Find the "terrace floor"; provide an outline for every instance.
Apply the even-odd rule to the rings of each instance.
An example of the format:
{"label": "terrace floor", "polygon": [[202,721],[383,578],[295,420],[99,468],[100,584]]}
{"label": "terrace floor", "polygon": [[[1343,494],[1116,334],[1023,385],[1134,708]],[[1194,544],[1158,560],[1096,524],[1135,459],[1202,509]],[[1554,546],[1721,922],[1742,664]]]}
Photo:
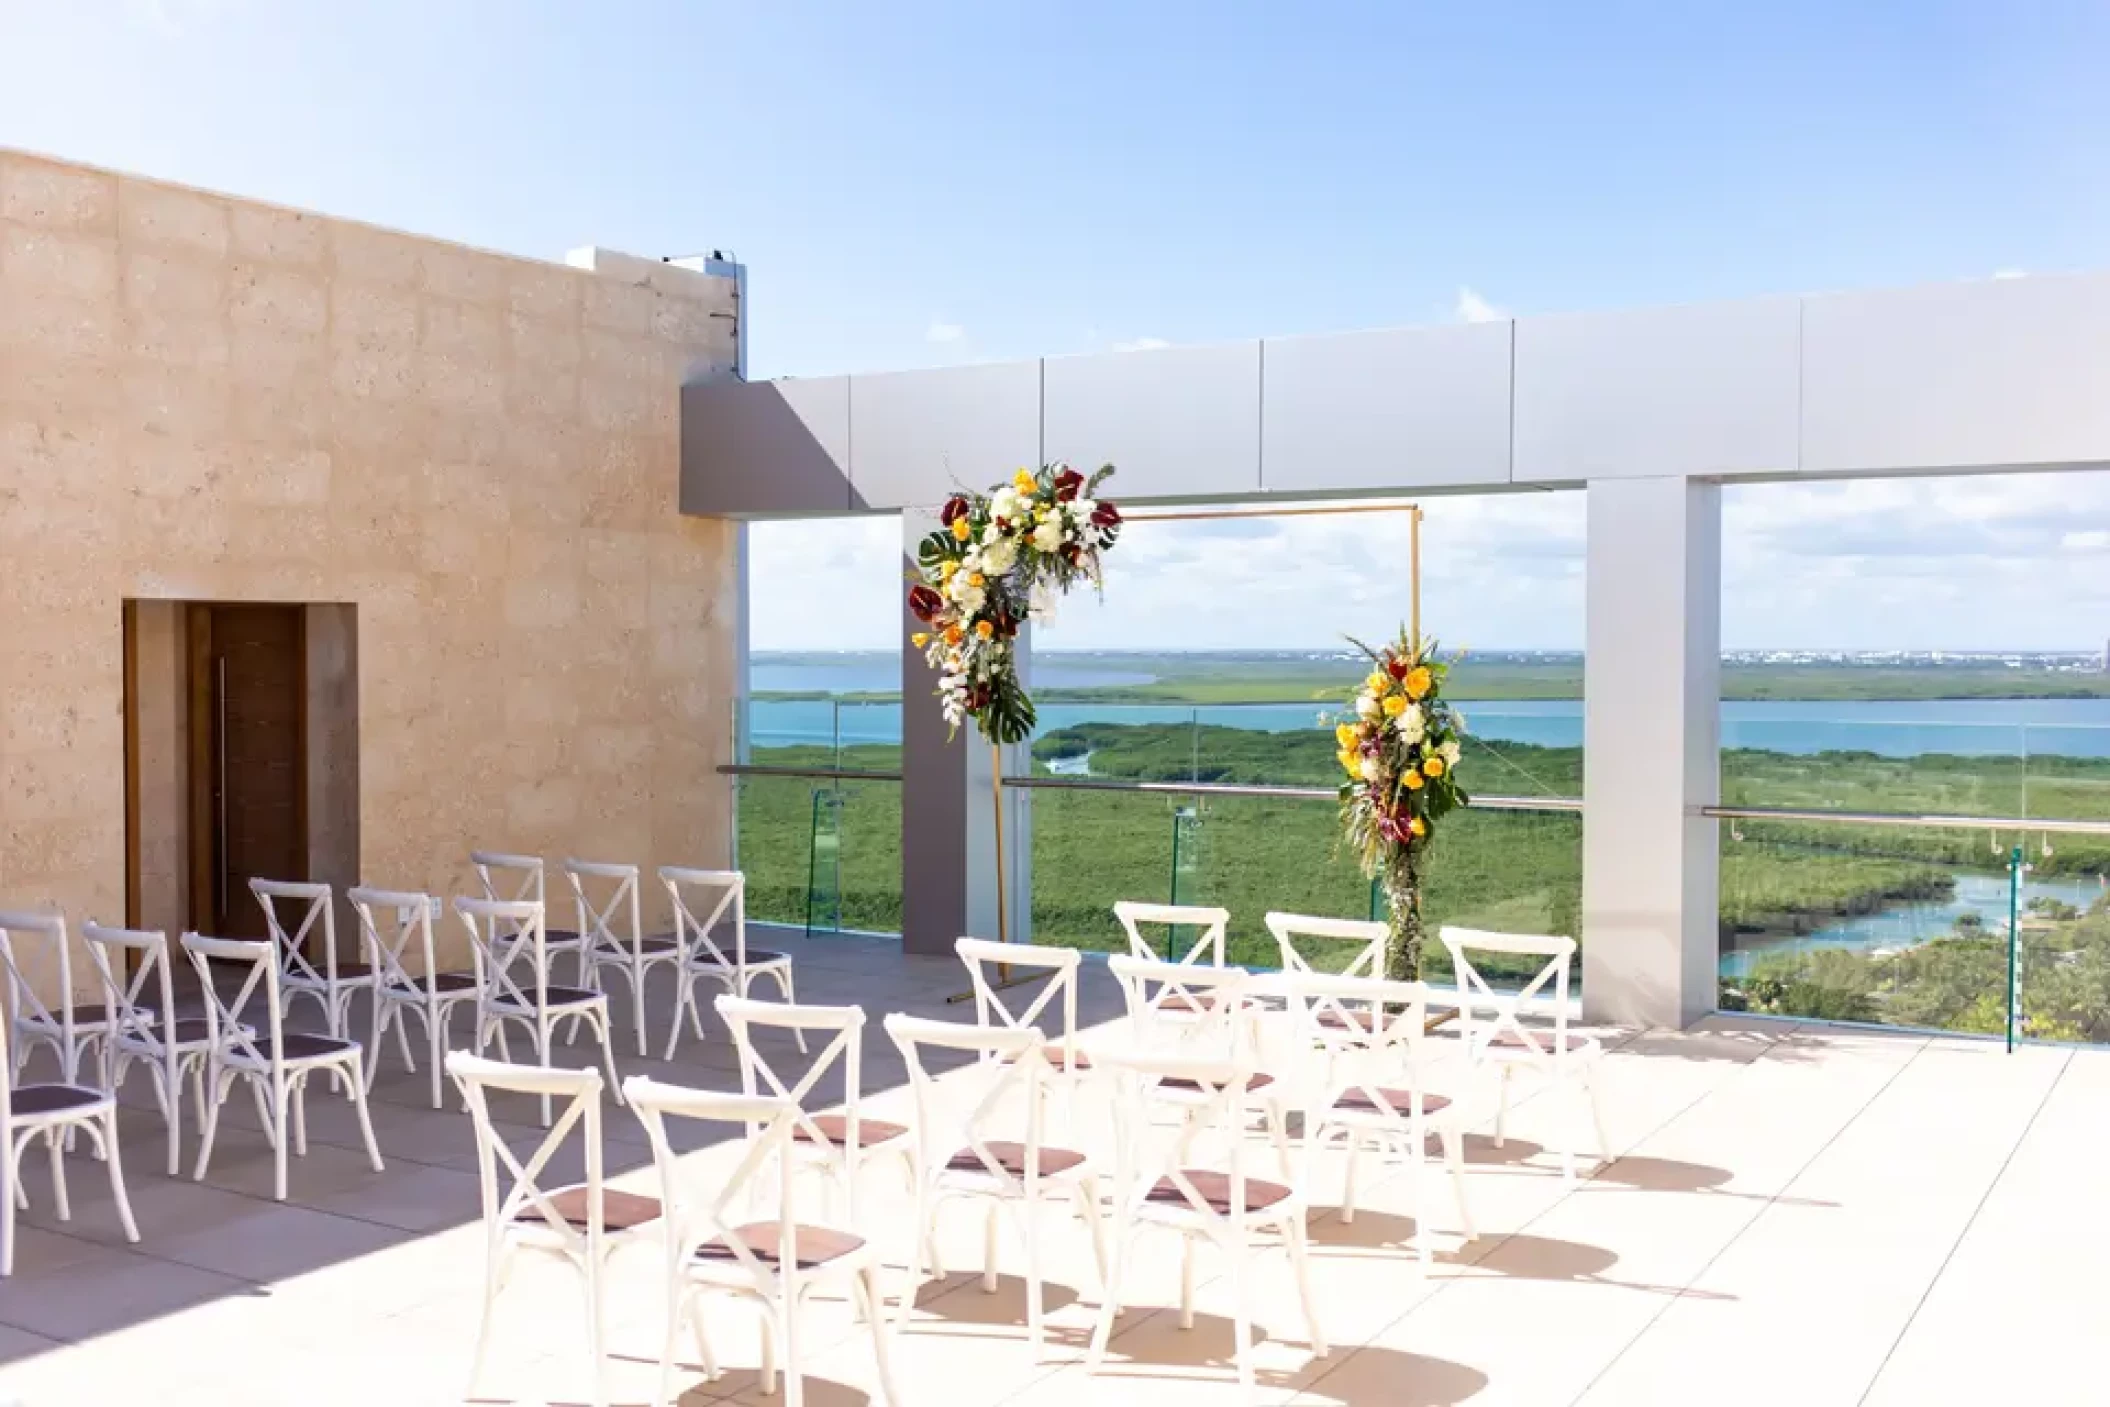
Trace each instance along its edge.
{"label": "terrace floor", "polygon": [[[1688,1033],[1613,1033],[1602,1086],[1617,1160],[1567,1189],[1552,1152],[1587,1125],[1562,1099],[1529,1095],[1514,1108],[1506,1149],[1477,1134],[1467,1141],[1478,1240],[1463,1242],[1442,1179],[1428,1178],[1438,1259],[1425,1277],[1407,1249],[1413,1223],[1402,1175],[1371,1180],[1352,1225],[1335,1212],[1340,1163],[1322,1163],[1312,1227],[1316,1295],[1333,1352],[1312,1360],[1286,1273],[1260,1276],[1260,1400],[1435,1407],[1445,1404],[1930,1403],[2085,1400],[2101,1389],[2099,1267],[2110,1263],[2110,1227],[2092,1194],[2110,1149],[2110,1053],[2034,1047],[2008,1057],[1994,1044],[1717,1018]],[[290,1202],[270,1200],[270,1157],[247,1100],[231,1101],[208,1182],[166,1178],[159,1115],[138,1106],[125,1123],[125,1157],[142,1243],[124,1245],[97,1163],[72,1158],[73,1222],[55,1222],[38,1154],[27,1161],[33,1207],[20,1226],[15,1278],[0,1284],[0,1403],[235,1406],[463,1402],[482,1277],[473,1137],[451,1091],[445,1113],[390,1052],[374,1097],[386,1173],[366,1169],[347,1105],[316,1087],[308,1157],[292,1161]],[[980,1293],[978,1216],[953,1209],[940,1236],[951,1277],[926,1289],[894,1362],[908,1404],[1233,1404],[1227,1283],[1204,1282],[1192,1331],[1177,1327],[1177,1256],[1168,1240],[1141,1270],[1099,1379],[1080,1369],[1097,1293],[1081,1228],[1050,1214],[1047,1362],[1029,1362],[1015,1250],[996,1294]],[[875,1018],[888,1009],[960,1017],[942,998],[964,981],[954,962],[904,957],[891,944],[790,940],[805,1001],[862,1002],[875,1016],[864,1057],[868,1114],[906,1111],[904,1073]],[[566,1272],[527,1262],[501,1304],[496,1346],[478,1403],[589,1401],[580,1298]],[[660,1339],[658,1253],[640,1248],[615,1261],[609,1386],[615,1403],[650,1402]],[[822,1299],[807,1316],[807,1403],[837,1407],[877,1400],[870,1342],[841,1300]],[[683,1404],[760,1401],[753,1314],[730,1304],[712,1319],[723,1379],[685,1371]],[[620,1065],[690,1084],[737,1087],[730,1043],[716,1023],[672,1065],[637,1058],[626,1037]],[[909,1240],[902,1182],[878,1164],[865,1179],[866,1214],[897,1276]],[[605,1143],[619,1186],[656,1191],[642,1129],[611,1104]],[[1088,966],[1087,1022],[1112,1017],[1116,1001],[1103,969]],[[1454,1066],[1437,1072],[1437,1088],[1464,1094]],[[125,1100],[145,1106],[146,1078],[135,1074]],[[650,1014],[661,1041],[668,1012],[660,992]]]}

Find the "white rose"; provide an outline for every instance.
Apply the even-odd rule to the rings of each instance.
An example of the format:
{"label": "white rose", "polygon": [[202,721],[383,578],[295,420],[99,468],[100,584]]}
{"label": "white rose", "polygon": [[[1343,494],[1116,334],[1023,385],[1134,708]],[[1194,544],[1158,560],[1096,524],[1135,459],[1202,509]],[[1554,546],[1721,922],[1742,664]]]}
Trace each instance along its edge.
{"label": "white rose", "polygon": [[1088,522],[1097,506],[1096,501],[1081,497],[1072,501],[1070,505],[1070,512],[1079,522]]}
{"label": "white rose", "polygon": [[982,555],[982,568],[987,574],[1002,575],[1010,571],[1016,560],[1016,548],[1010,541],[1000,540],[985,549]]}
{"label": "white rose", "polygon": [[1426,734],[1426,719],[1423,711],[1418,705],[1410,704],[1400,716],[1398,722],[1400,730],[1409,742],[1419,742]]}
{"label": "white rose", "polygon": [[1364,693],[1357,698],[1355,707],[1358,715],[1365,719],[1372,719],[1378,716],[1380,712],[1380,707],[1372,694]]}
{"label": "white rose", "polygon": [[972,614],[980,611],[985,603],[987,595],[983,589],[970,586],[957,596],[958,601],[965,611]]}
{"label": "white rose", "polygon": [[1021,507],[1021,500],[1013,488],[1007,486],[998,490],[991,498],[991,513],[993,517],[1016,518]]}
{"label": "white rose", "polygon": [[1444,743],[1439,750],[1448,766],[1456,767],[1461,754],[1461,746],[1455,739]]}
{"label": "white rose", "polygon": [[1365,782],[1376,783],[1381,775],[1381,767],[1378,759],[1374,757],[1363,757],[1359,765],[1359,772]]}
{"label": "white rose", "polygon": [[1041,523],[1032,534],[1033,545],[1042,552],[1051,554],[1059,549],[1063,541],[1063,532],[1059,521],[1051,519]]}

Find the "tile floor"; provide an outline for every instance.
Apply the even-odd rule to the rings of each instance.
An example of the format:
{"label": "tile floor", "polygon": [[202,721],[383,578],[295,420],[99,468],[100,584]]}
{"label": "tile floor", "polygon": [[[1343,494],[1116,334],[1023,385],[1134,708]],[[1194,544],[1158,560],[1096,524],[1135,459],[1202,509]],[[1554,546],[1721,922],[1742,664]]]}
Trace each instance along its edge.
{"label": "tile floor", "polygon": [[[1338,1215],[1339,1161],[1321,1162],[1311,1228],[1316,1292],[1332,1352],[1314,1360],[1280,1259],[1259,1280],[1260,1401],[1407,1407],[1477,1404],[1919,1404],[2099,1400],[2103,1381],[2097,1267],[2110,1263],[2110,1226],[2085,1197],[2110,1146],[2110,1053],[2032,1048],[1716,1018],[1689,1032],[1613,1033],[1603,1084],[1616,1161],[1566,1188],[1553,1151],[1588,1128],[1573,1104],[1544,1095],[1517,1104],[1506,1148],[1477,1133],[1467,1140],[1477,1240],[1461,1240],[1444,1184],[1429,1178],[1437,1263],[1424,1275],[1410,1255],[1413,1209],[1400,1171],[1369,1181],[1352,1224]],[[74,1155],[72,1222],[54,1220],[40,1157],[31,1157],[14,1279],[0,1283],[0,1404],[38,1407],[588,1402],[591,1385],[576,1285],[557,1268],[525,1267],[502,1303],[492,1364],[474,1399],[464,1396],[482,1276],[474,1150],[466,1114],[429,1109],[425,1076],[405,1074],[391,1049],[374,1098],[386,1172],[366,1169],[348,1106],[317,1088],[308,1157],[293,1160],[289,1202],[270,1200],[270,1157],[247,1103],[233,1103],[206,1183],[164,1176],[165,1143],[140,1075],[126,1093],[125,1154],[142,1243],[124,1244],[96,1163]],[[1081,1228],[1050,1213],[1046,1361],[1028,1360],[1017,1254],[1007,1247],[997,1293],[980,1292],[978,1219],[961,1209],[940,1233],[950,1278],[927,1287],[894,1356],[906,1404],[1235,1404],[1228,1287],[1205,1256],[1194,1328],[1177,1327],[1177,1257],[1168,1241],[1141,1268],[1100,1377],[1080,1369],[1098,1292]],[[958,1018],[959,967],[865,941],[793,940],[802,998]],[[617,1262],[611,1299],[611,1402],[650,1402],[661,1332],[656,1253],[640,1249]],[[877,1400],[871,1344],[843,1301],[824,1299],[809,1314],[807,1404],[840,1407]],[[687,1362],[682,1403],[760,1402],[753,1315],[728,1305],[712,1321],[724,1377],[710,1384]],[[730,1044],[717,1026],[670,1064],[621,1050],[621,1067],[691,1084],[737,1087]],[[863,1193],[896,1282],[907,1246],[905,1193],[892,1173],[873,1167]],[[654,1191],[647,1146],[632,1116],[611,1105],[605,1122],[609,1166],[622,1186]],[[872,1114],[906,1109],[903,1066],[874,1020],[863,1076]],[[1085,1022],[1112,1019],[1118,1002],[1103,969],[1088,968]],[[1454,1065],[1435,1074],[1446,1092],[1476,1096]],[[672,1005],[659,991],[649,1005],[658,1041]]]}

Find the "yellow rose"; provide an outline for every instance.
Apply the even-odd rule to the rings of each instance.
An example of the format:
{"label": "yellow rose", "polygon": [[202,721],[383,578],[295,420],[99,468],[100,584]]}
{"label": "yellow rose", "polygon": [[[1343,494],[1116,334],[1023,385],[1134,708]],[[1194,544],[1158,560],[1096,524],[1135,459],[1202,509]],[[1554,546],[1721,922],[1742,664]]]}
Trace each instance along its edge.
{"label": "yellow rose", "polygon": [[1409,823],[1409,828],[1412,835],[1418,838],[1427,835],[1427,825],[1421,817],[1412,817]]}
{"label": "yellow rose", "polygon": [[1355,753],[1345,749],[1337,754],[1337,758],[1346,772],[1353,774],[1359,772],[1359,756]]}
{"label": "yellow rose", "polygon": [[1384,713],[1389,717],[1397,717],[1404,712],[1407,706],[1407,701],[1401,696],[1395,694],[1384,697],[1381,705]]}
{"label": "yellow rose", "polygon": [[958,625],[947,626],[945,633],[945,638],[948,644],[957,645],[961,642],[964,634]]}
{"label": "yellow rose", "polygon": [[1037,483],[1034,475],[1028,469],[1020,468],[1015,474],[1013,483],[1016,490],[1023,495],[1033,494],[1037,489]]}
{"label": "yellow rose", "polygon": [[978,588],[985,586],[985,578],[982,573],[976,572],[970,574],[969,581],[971,586]]}
{"label": "yellow rose", "polygon": [[994,631],[994,624],[986,619],[976,623],[975,628],[976,634],[982,639],[986,640],[992,638]]}
{"label": "yellow rose", "polygon": [[1406,690],[1411,697],[1418,700],[1426,695],[1432,686],[1433,680],[1430,670],[1425,667],[1417,667],[1408,674],[1404,682]]}
{"label": "yellow rose", "polygon": [[949,582],[952,577],[960,570],[960,564],[956,561],[949,560],[941,563],[941,573],[944,580]]}
{"label": "yellow rose", "polygon": [[1391,682],[1390,676],[1382,671],[1376,671],[1369,675],[1365,682],[1366,689],[1370,692],[1381,696],[1389,689]]}
{"label": "yellow rose", "polygon": [[1423,762],[1423,770],[1429,777],[1440,777],[1445,772],[1445,766],[1440,756],[1432,755]]}
{"label": "yellow rose", "polygon": [[1346,724],[1341,724],[1334,729],[1337,742],[1341,748],[1346,749],[1355,743],[1357,736],[1357,731],[1353,726]]}
{"label": "yellow rose", "polygon": [[1424,784],[1422,776],[1419,772],[1409,770],[1404,775],[1402,779],[1404,785],[1410,790],[1417,790],[1422,788]]}
{"label": "yellow rose", "polygon": [[920,649],[927,646],[930,638],[927,632],[915,632],[911,637],[913,645]]}
{"label": "yellow rose", "polygon": [[951,526],[951,533],[957,541],[966,541],[971,534],[972,529],[966,517],[962,516],[954,520]]}

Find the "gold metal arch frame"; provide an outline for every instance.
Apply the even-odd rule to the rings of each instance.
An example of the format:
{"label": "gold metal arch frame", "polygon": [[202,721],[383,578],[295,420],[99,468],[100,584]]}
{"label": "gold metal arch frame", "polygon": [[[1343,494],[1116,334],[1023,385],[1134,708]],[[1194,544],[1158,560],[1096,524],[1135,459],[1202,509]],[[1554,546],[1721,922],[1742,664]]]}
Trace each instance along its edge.
{"label": "gold metal arch frame", "polygon": [[[1420,616],[1421,604],[1420,533],[1424,510],[1416,503],[1326,505],[1273,509],[1197,509],[1123,514],[1123,525],[1142,522],[1182,522],[1291,517],[1407,513],[1409,526],[1410,644],[1418,654],[1421,644]],[[1007,860],[1003,814],[1003,773],[1001,745],[992,744],[992,790],[995,852],[998,942],[1010,943],[1007,886]],[[1006,967],[1000,967],[996,987],[1004,988],[1048,975],[1044,970],[1013,979]],[[956,1003],[972,999],[973,991],[954,994],[949,1000]]]}

